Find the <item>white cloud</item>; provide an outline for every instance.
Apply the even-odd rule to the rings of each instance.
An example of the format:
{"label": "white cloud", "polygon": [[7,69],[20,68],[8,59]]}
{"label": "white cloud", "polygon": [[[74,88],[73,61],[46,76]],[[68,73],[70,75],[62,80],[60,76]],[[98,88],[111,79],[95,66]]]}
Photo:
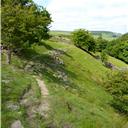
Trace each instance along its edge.
{"label": "white cloud", "polygon": [[47,8],[51,14],[54,22],[52,24],[52,29],[61,30],[71,30],[79,28],[85,28],[91,30],[105,30],[121,32],[126,32],[126,27],[128,27],[128,0],[51,0],[51,1],[47,6]]}

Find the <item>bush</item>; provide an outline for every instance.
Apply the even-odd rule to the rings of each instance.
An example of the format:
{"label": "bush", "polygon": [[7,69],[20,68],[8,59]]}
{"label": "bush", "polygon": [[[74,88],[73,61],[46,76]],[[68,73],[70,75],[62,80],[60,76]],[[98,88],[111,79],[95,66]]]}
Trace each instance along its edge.
{"label": "bush", "polygon": [[75,45],[80,48],[84,50],[89,51],[95,52],[95,50],[96,44],[94,39],[92,35],[89,31],[87,31],[84,29],[77,29],[79,30],[75,30],[72,34],[72,39]]}
{"label": "bush", "polygon": [[128,114],[128,71],[116,71],[114,72],[108,76],[108,80],[105,83],[106,90],[113,96],[113,101],[112,99],[111,105],[118,110],[123,113]]}
{"label": "bush", "polygon": [[104,63],[108,61],[108,57],[106,52],[105,51],[104,49],[101,53],[101,61]]}

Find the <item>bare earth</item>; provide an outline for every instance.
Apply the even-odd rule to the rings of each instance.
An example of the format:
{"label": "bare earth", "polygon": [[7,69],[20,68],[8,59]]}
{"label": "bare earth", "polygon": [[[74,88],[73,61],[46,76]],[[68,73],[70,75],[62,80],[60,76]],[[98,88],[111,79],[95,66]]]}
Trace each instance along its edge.
{"label": "bare earth", "polygon": [[[41,115],[46,118],[48,114],[48,112],[50,108],[48,100],[49,92],[43,80],[42,81],[39,77],[33,76],[36,80],[39,86],[41,93],[41,97],[42,97],[40,105],[38,107],[37,112],[41,114],[39,115]],[[11,126],[11,128],[24,128],[22,125],[20,120],[17,120],[13,122]]]}
{"label": "bare earth", "polygon": [[39,79],[40,78],[36,78],[37,81],[41,91],[41,95],[44,97],[47,97],[49,94],[48,90],[45,84],[44,85],[44,81]]}
{"label": "bare earth", "polygon": [[44,82],[44,81],[39,78],[36,77],[36,80],[40,88],[42,97],[42,100],[40,105],[38,111],[42,116],[47,117],[47,114],[49,110],[49,104],[48,100],[49,92]]}

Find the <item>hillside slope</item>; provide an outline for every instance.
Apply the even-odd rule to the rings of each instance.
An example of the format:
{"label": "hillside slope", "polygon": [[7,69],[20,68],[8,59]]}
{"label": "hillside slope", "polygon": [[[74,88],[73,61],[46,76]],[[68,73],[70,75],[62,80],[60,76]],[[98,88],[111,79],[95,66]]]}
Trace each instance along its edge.
{"label": "hillside slope", "polygon": [[[102,80],[106,78],[106,74],[111,71],[106,68],[98,61],[88,54],[79,49],[72,45],[61,42],[57,42],[47,41],[41,46],[33,46],[33,49],[24,50],[22,54],[18,56],[13,56],[13,62],[9,66],[5,64],[5,57],[3,54],[2,65],[2,104],[2,128],[9,128],[13,121],[17,120],[21,121],[24,128],[33,128],[37,127],[42,128],[120,128],[126,123],[126,118],[121,115],[114,110],[110,105],[111,99],[112,101],[112,96],[106,92],[102,86]],[[46,118],[41,115],[37,110],[34,114],[34,117],[28,114],[28,109],[32,106],[38,109],[41,99],[39,88],[36,81],[33,77],[33,75],[40,76],[41,79],[43,79],[50,93],[48,99],[47,99],[50,104],[50,109],[48,113]],[[31,87],[33,91],[28,96],[29,98],[31,94],[30,104],[27,106],[21,103],[21,98],[25,93],[29,91]],[[8,102],[10,106],[10,101],[12,106],[19,106],[19,109],[15,109],[8,107]]]}

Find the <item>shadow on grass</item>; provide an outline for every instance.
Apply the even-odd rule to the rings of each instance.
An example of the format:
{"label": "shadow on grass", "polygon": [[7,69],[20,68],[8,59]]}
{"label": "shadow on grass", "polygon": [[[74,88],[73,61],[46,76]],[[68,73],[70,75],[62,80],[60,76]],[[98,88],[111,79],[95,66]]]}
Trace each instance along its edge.
{"label": "shadow on grass", "polygon": [[[47,53],[43,54],[41,54],[37,52],[33,49],[25,49],[27,50],[22,50],[22,54],[19,55],[20,58],[26,62],[23,67],[25,71],[38,75],[42,75],[41,76],[46,78],[49,82],[54,83],[56,83],[63,86],[67,86],[72,88],[76,88],[76,86],[73,82],[72,83],[70,79],[69,81],[69,77],[71,78],[75,78],[78,76],[75,73],[68,70],[66,68],[64,63],[62,64],[58,63],[58,59],[57,61],[54,57]],[[49,50],[54,50],[60,53],[73,59],[72,56],[68,55],[67,53],[62,50],[58,49],[55,49],[50,46],[46,44],[43,45]]]}
{"label": "shadow on grass", "polygon": [[71,58],[72,59],[74,58],[68,54],[64,51],[59,49],[56,49],[47,44],[43,42],[44,43],[40,44],[49,50],[53,50],[63,54],[66,56]]}

